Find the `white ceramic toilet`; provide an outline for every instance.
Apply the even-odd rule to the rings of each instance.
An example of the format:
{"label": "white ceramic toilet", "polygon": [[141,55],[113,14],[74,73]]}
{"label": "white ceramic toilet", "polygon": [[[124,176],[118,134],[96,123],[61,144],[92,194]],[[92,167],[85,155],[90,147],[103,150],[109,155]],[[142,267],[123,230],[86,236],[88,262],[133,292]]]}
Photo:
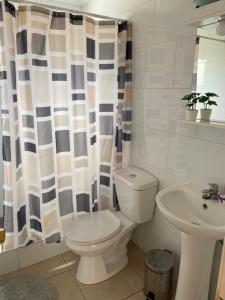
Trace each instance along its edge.
{"label": "white ceramic toilet", "polygon": [[127,249],[127,244],[130,240],[133,229],[139,224],[146,222],[152,219],[158,185],[157,179],[150,174],[140,169],[133,167],[129,167],[115,172],[114,176],[118,200],[121,210],[116,212],[112,212],[105,210],[77,216],[64,230],[66,245],[75,253],[81,256],[76,275],[78,280],[82,283],[87,284],[94,284],[106,280],[120,271],[128,264]]}

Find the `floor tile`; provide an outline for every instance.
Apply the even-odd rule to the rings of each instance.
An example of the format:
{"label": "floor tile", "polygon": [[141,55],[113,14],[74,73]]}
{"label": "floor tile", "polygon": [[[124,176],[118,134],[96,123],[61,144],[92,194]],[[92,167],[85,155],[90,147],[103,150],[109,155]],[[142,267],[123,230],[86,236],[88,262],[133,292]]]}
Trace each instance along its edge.
{"label": "floor tile", "polygon": [[62,256],[60,255],[49,259],[22,269],[19,271],[22,273],[30,273],[39,275],[46,278],[51,278],[49,277],[55,276],[59,274],[68,270],[67,266]]}
{"label": "floor tile", "polygon": [[145,257],[145,252],[132,242],[130,242],[128,246],[128,252],[129,262],[129,266],[135,271],[143,278],[144,278]]}
{"label": "floor tile", "polygon": [[62,255],[63,258],[66,264],[66,265],[70,270],[75,277],[76,272],[80,257],[71,251],[70,251],[68,252],[67,252],[63,254]]}
{"label": "floor tile", "polygon": [[85,299],[80,290],[77,284],[73,278],[71,273],[68,271],[69,272],[65,272],[57,276],[51,278],[50,281],[57,289],[60,297],[60,300],[85,300]]}
{"label": "floor tile", "polygon": [[126,267],[125,269],[116,275],[109,279],[101,283],[93,285],[85,285],[78,283],[84,295],[87,300],[120,300],[125,298],[135,293],[143,288],[143,281],[139,275],[129,267]]}
{"label": "floor tile", "polygon": [[139,292],[125,299],[128,300],[146,300],[146,298],[143,292],[144,291],[139,291]]}

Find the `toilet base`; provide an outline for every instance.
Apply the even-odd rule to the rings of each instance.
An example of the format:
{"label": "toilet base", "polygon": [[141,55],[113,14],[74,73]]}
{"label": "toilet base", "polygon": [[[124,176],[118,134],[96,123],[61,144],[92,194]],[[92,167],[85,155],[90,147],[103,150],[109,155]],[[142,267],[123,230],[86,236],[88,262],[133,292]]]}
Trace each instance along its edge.
{"label": "toilet base", "polygon": [[113,276],[119,272],[126,267],[128,263],[128,259],[127,257],[122,261],[110,272],[108,272],[102,256],[97,256],[99,257],[81,257],[78,267],[76,275],[77,280],[82,283],[85,284],[95,284],[106,280]]}
{"label": "toilet base", "polygon": [[129,228],[131,229],[115,240],[114,239],[114,243],[108,245],[107,249],[94,254],[95,253],[82,253],[81,256],[76,275],[78,281],[84,284],[95,284],[106,280],[113,276],[119,272],[127,266],[128,262],[127,249],[127,245],[131,237],[132,229],[134,228]]}
{"label": "toilet base", "polygon": [[120,219],[121,223],[121,231],[114,236],[107,240],[102,242],[90,245],[82,245],[75,243],[69,239],[65,238],[65,242],[69,249],[70,249],[76,254],[80,255],[80,259],[77,270],[76,276],[79,282],[86,284],[95,284],[104,281],[108,279],[119,272],[127,266],[128,262],[127,249],[127,245],[131,237],[132,232],[136,225],[135,223],[129,220],[119,212],[113,213]]}

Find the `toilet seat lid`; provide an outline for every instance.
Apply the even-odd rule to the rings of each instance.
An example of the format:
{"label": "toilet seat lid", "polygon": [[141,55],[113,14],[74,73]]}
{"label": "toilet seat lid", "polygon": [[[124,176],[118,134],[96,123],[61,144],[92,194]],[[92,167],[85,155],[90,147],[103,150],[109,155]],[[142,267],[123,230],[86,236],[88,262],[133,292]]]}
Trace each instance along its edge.
{"label": "toilet seat lid", "polygon": [[113,236],[121,230],[121,223],[119,219],[113,214],[108,210],[100,211],[88,214],[84,214],[80,215],[73,219],[72,224],[70,223],[65,232],[65,237],[76,243],[86,245],[94,244],[102,242],[108,239]]}

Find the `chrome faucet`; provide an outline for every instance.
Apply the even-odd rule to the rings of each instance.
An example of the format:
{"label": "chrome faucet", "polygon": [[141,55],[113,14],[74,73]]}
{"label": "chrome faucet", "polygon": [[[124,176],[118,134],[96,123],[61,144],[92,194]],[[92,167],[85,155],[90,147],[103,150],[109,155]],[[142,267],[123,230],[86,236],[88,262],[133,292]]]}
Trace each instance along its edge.
{"label": "chrome faucet", "polygon": [[202,192],[202,198],[206,200],[218,200],[219,187],[218,184],[213,183],[209,183],[208,185],[209,187],[208,189],[204,189]]}

